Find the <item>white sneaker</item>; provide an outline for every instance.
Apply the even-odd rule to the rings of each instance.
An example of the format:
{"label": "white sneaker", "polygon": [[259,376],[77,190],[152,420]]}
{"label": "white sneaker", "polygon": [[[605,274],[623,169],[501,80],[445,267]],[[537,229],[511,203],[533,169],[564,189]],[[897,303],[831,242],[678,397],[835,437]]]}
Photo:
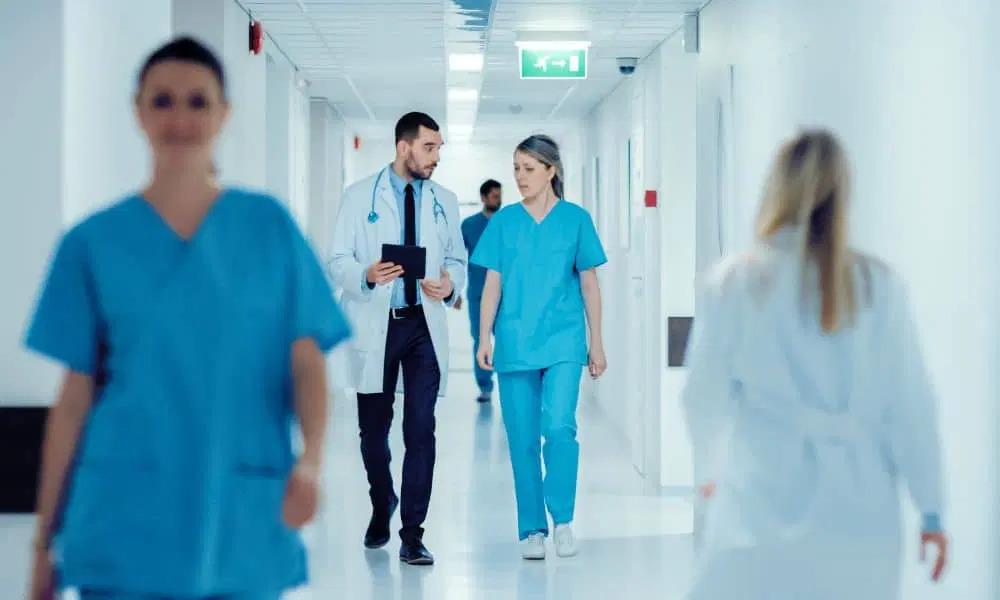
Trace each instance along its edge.
{"label": "white sneaker", "polygon": [[541,533],[533,533],[520,542],[522,558],[526,560],[541,560],[545,558],[546,551],[545,548],[545,536]]}
{"label": "white sneaker", "polygon": [[576,541],[570,524],[564,524],[555,526],[554,540],[558,557],[574,557],[578,552]]}

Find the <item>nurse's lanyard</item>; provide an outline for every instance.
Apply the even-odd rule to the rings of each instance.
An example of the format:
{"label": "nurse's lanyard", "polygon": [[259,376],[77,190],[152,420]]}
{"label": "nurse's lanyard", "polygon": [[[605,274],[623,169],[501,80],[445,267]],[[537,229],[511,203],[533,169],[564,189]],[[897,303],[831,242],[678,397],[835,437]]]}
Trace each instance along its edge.
{"label": "nurse's lanyard", "polygon": [[[442,219],[444,225],[445,235],[442,240],[444,243],[447,252],[451,252],[451,237],[447,235],[448,219],[443,207],[438,200],[436,194],[433,184],[428,181],[433,200],[433,205],[432,210],[436,226],[440,226]],[[389,167],[385,167],[379,172],[372,189],[370,211],[367,218],[368,223],[375,224],[379,221],[380,217],[375,208],[377,194],[381,180]]]}

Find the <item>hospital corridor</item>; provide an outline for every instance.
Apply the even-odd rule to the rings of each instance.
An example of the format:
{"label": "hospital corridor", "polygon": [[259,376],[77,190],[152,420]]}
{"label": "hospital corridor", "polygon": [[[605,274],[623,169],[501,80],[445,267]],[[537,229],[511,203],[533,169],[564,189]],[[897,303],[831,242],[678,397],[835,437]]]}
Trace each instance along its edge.
{"label": "hospital corridor", "polygon": [[0,600],[592,600],[643,598],[687,600],[1000,600],[1000,130],[1000,1],[984,0],[0,0],[0,526]]}

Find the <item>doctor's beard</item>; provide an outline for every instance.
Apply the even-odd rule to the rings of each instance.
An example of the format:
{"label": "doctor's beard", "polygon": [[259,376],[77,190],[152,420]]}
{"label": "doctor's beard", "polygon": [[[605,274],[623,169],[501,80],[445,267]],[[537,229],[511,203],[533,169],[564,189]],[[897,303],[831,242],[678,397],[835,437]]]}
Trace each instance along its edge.
{"label": "doctor's beard", "polygon": [[433,163],[423,169],[419,165],[414,158],[410,157],[405,161],[405,166],[409,174],[413,179],[422,180],[430,179],[437,166],[437,163]]}

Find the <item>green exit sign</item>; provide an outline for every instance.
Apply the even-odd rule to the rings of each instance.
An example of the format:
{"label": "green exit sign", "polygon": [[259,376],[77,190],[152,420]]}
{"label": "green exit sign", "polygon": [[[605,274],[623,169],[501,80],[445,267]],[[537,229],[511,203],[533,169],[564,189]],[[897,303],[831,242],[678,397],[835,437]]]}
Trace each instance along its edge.
{"label": "green exit sign", "polygon": [[570,49],[546,49],[520,48],[520,61],[521,79],[587,79],[587,62],[588,52],[586,48]]}

